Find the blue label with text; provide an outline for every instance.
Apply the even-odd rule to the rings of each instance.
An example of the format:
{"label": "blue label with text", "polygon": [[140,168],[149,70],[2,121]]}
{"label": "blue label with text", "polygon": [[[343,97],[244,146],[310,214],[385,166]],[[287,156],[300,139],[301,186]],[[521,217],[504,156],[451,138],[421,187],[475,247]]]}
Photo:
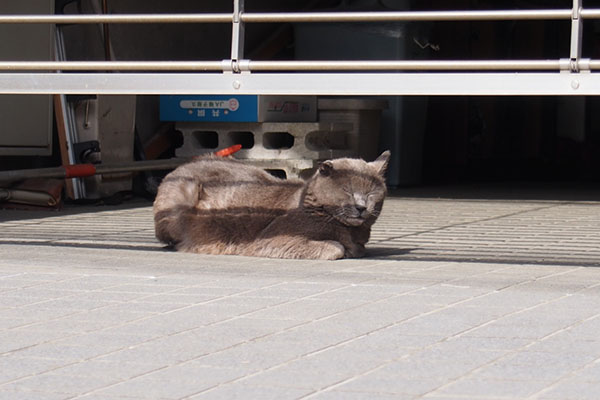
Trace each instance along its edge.
{"label": "blue label with text", "polygon": [[160,98],[160,121],[205,121],[216,122],[220,121],[225,122],[256,122],[258,119],[258,96],[252,95],[162,95]]}

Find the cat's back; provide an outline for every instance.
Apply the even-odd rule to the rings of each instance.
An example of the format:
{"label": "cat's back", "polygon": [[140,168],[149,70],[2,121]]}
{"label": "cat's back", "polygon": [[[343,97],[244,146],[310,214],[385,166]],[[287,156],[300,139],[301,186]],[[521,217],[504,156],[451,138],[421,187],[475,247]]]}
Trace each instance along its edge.
{"label": "cat's back", "polygon": [[198,189],[196,207],[200,209],[214,209],[236,207],[264,207],[268,205],[278,208],[290,208],[299,201],[300,190],[303,185],[303,181],[295,179],[283,180],[273,176],[262,169],[236,160],[211,157],[207,157],[182,165],[165,177],[161,186],[163,192],[181,191],[190,192]]}

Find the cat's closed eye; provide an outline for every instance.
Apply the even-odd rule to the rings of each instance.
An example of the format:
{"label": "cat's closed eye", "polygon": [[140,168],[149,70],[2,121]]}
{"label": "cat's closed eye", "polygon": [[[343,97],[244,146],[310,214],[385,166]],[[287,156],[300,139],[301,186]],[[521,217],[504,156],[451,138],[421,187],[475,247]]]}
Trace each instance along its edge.
{"label": "cat's closed eye", "polygon": [[371,192],[367,194],[367,199],[371,200],[375,200],[381,197],[382,195],[382,193],[378,192]]}

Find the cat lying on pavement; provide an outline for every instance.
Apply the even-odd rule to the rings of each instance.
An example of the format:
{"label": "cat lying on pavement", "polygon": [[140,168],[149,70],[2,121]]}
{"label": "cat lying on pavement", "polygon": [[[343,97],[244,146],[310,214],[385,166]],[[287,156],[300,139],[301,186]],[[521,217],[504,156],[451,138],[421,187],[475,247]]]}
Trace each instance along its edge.
{"label": "cat lying on pavement", "polygon": [[272,176],[263,170],[231,159],[208,157],[182,165],[166,176],[159,188],[154,204],[155,233],[158,239],[180,251],[207,254],[222,254],[282,258],[317,259],[332,259],[360,257],[365,254],[365,245],[369,239],[371,227],[380,213],[386,193],[384,177],[390,154],[387,150],[371,163],[358,159],[342,158],[322,162],[313,176],[305,181],[298,179],[283,180]]}

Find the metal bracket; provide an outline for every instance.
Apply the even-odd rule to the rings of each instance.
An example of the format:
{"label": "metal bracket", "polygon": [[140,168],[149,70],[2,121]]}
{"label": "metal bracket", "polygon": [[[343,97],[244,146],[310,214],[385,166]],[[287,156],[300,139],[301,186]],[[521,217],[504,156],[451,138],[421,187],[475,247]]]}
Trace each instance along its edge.
{"label": "metal bracket", "polygon": [[75,156],[75,163],[78,164],[85,163],[89,162],[89,157],[92,153],[96,153],[100,152],[99,142],[95,140],[91,140],[93,141],[89,141],[74,143],[72,143],[73,152]]}
{"label": "metal bracket", "polygon": [[240,73],[250,73],[250,60],[244,59],[240,59],[242,60],[238,60],[237,65],[238,63],[238,68]]}
{"label": "metal bracket", "polygon": [[223,73],[227,74],[228,73],[230,74],[234,72],[234,60],[229,59],[225,59],[221,61],[221,66]]}
{"label": "metal bracket", "polygon": [[581,73],[591,73],[591,59],[589,58],[580,58],[578,62],[578,71]]}

